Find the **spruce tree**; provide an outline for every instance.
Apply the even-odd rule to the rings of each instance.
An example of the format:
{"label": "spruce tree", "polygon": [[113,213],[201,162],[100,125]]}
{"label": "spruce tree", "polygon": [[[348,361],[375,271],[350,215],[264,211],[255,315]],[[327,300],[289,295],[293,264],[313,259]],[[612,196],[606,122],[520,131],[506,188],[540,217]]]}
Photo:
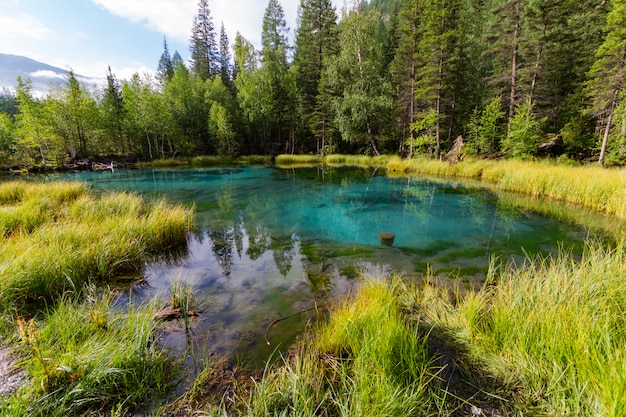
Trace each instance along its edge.
{"label": "spruce tree", "polygon": [[294,65],[296,74],[295,79],[299,105],[303,120],[306,136],[313,135],[317,138],[314,150],[318,153],[322,153],[326,142],[328,120],[330,119],[327,103],[322,102],[328,97],[320,88],[325,61],[337,53],[338,48],[336,16],[335,10],[330,0],[301,0],[299,12],[299,24],[295,42]]}
{"label": "spruce tree", "polygon": [[192,71],[202,79],[205,80],[209,78],[213,79],[219,72],[218,48],[216,43],[214,27],[208,4],[208,0],[199,0],[198,7],[198,12],[194,17],[190,42],[190,47],[191,57],[190,59]]}
{"label": "spruce tree", "polygon": [[289,64],[287,59],[288,41],[288,29],[285,21],[283,9],[278,0],[270,0],[265,12],[263,22],[261,60],[262,66],[260,76],[260,99],[264,104],[265,110],[263,111],[269,130],[276,138],[278,143],[282,143],[286,135],[285,148],[282,152],[293,153],[295,144],[294,128],[295,86],[292,74],[289,70]]}
{"label": "spruce tree", "polygon": [[596,59],[589,73],[588,92],[592,100],[592,106],[590,110],[604,125],[602,142],[599,159],[600,164],[604,164],[611,129],[615,113],[624,99],[624,92],[626,84],[626,4],[621,0],[615,0],[607,17],[606,34],[604,41],[596,53]]}
{"label": "spruce tree", "polygon": [[166,39],[164,36],[163,45],[163,52],[159,60],[156,77],[162,85],[171,80],[174,74],[174,68],[172,63],[172,59],[170,55]]}
{"label": "spruce tree", "polygon": [[[429,148],[432,155],[439,158],[444,147],[445,130],[446,122],[451,123],[452,114],[455,108],[455,93],[454,89],[457,79],[456,75],[459,62],[459,41],[461,37],[460,19],[462,0],[427,0],[422,3],[418,12],[421,16],[420,26],[421,34],[418,46],[418,59],[416,71],[416,96],[417,112],[426,115],[430,115],[430,111],[434,110],[435,116],[433,134]],[[422,116],[418,115],[416,120]]]}
{"label": "spruce tree", "polygon": [[509,120],[513,117],[519,94],[517,90],[519,62],[519,50],[521,31],[521,22],[524,6],[527,0],[505,0],[494,7],[492,11],[494,18],[490,27],[488,40],[491,46],[485,54],[492,61],[493,71],[489,80],[494,94],[502,96]]}
{"label": "spruce tree", "polygon": [[103,124],[113,145],[117,152],[125,154],[132,149],[130,143],[124,143],[123,127],[125,120],[125,110],[121,84],[109,66],[106,77],[107,82],[102,99],[101,106],[103,113]]}
{"label": "spruce tree", "polygon": [[231,59],[230,46],[227,34],[223,23],[222,23],[220,31],[219,58],[220,68],[220,76],[222,80],[223,85],[227,87],[230,90],[234,92],[234,87],[232,81],[232,66]]}

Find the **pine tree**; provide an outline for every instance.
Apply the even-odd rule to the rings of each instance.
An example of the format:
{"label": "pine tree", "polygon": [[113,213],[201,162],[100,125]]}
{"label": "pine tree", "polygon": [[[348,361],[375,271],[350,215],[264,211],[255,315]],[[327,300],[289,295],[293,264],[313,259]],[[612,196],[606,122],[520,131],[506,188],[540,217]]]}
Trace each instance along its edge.
{"label": "pine tree", "polygon": [[106,78],[107,82],[102,99],[101,106],[103,113],[103,120],[104,126],[116,150],[124,154],[131,150],[131,144],[124,141],[123,127],[125,120],[125,110],[121,84],[109,66]]}
{"label": "pine tree", "polygon": [[204,80],[209,78],[213,79],[219,72],[218,50],[215,38],[215,32],[208,4],[208,0],[199,0],[198,7],[198,12],[194,17],[192,28],[192,35],[190,40],[191,64],[191,68],[194,73]]}
{"label": "pine tree", "polygon": [[606,34],[604,41],[596,53],[596,59],[589,73],[588,92],[592,100],[591,112],[604,123],[604,131],[599,159],[600,164],[604,164],[610,132],[616,111],[624,100],[624,94],[626,82],[626,5],[622,0],[617,0],[612,2],[612,8],[607,17]]}
{"label": "pine tree", "polygon": [[321,88],[322,73],[324,69],[324,62],[337,53],[338,48],[336,14],[331,1],[327,0],[301,0],[299,12],[299,24],[295,43],[294,64],[296,73],[295,79],[299,105],[305,127],[305,135],[314,135],[317,139],[315,149],[317,153],[323,153],[326,142],[328,120],[330,119],[327,103],[323,103],[326,97]]}
{"label": "pine tree", "polygon": [[174,68],[167,44],[166,38],[164,36],[163,45],[163,52],[159,60],[156,77],[162,85],[171,80],[174,74]]}
{"label": "pine tree", "polygon": [[489,80],[495,94],[503,97],[509,120],[513,117],[518,99],[517,85],[518,81],[520,33],[522,14],[526,0],[506,0],[494,7],[493,12],[494,19],[490,28],[488,40],[491,46],[485,55],[493,61],[493,72]]}
{"label": "pine tree", "polygon": [[230,46],[227,34],[223,22],[220,31],[219,59],[220,67],[220,76],[224,85],[230,90],[234,92],[234,87],[232,81],[232,66],[231,59]]}
{"label": "pine tree", "polygon": [[287,36],[288,32],[282,7],[278,0],[270,0],[264,15],[263,23],[261,61],[262,65],[259,82],[260,98],[264,104],[264,117],[267,123],[268,130],[266,130],[267,138],[272,134],[276,135],[277,143],[283,143],[284,137],[286,136],[284,153],[293,153],[295,146],[295,124],[293,108],[295,107],[295,86],[292,72],[289,71],[289,65],[287,60],[288,40]]}

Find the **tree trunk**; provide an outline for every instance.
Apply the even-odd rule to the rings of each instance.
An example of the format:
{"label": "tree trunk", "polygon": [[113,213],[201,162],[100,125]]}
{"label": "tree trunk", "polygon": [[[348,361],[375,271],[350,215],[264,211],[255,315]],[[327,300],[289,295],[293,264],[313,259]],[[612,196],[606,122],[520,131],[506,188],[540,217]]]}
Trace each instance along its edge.
{"label": "tree trunk", "polygon": [[606,125],[602,142],[600,155],[598,163],[602,166],[604,166],[605,157],[609,134],[612,123],[613,116],[617,101],[619,93],[618,88],[614,92]]}
{"label": "tree trunk", "polygon": [[515,7],[514,24],[514,30],[512,42],[513,44],[511,70],[511,82],[510,95],[509,110],[508,114],[509,120],[507,130],[508,134],[510,131],[510,124],[515,112],[516,81],[517,79],[517,66],[518,50],[519,46],[518,41],[519,40],[521,7],[521,0],[517,0]]}

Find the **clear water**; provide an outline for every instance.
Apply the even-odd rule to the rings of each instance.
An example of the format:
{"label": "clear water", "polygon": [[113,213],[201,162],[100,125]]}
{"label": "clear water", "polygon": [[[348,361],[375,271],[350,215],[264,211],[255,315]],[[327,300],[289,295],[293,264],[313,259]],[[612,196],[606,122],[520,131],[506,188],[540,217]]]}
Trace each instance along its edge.
{"label": "clear water", "polygon": [[[172,282],[182,281],[192,286],[206,302],[207,310],[191,323],[191,331],[185,331],[179,323],[171,323],[163,342],[177,352],[189,355],[188,363],[193,364],[211,355],[225,355],[244,362],[262,363],[280,346],[287,346],[315,314],[315,310],[272,323],[317,305],[319,312],[329,296],[347,292],[354,283],[358,272],[380,276],[395,270],[409,277],[433,274],[439,281],[470,287],[479,285],[485,276],[491,255],[507,260],[521,260],[527,254],[555,252],[559,244],[579,251],[587,234],[586,230],[511,208],[491,192],[452,181],[445,182],[422,179],[391,179],[372,170],[324,169],[280,170],[269,167],[219,168],[167,170],[138,170],[58,175],[50,178],[88,181],[95,189],[135,191],[150,196],[166,196],[169,201],[196,206],[195,230],[190,239],[188,254],[175,263],[152,263],[144,268],[145,285],[135,285],[125,296],[139,301],[156,296],[165,297]],[[381,245],[379,235],[382,231],[396,234],[393,246]]]}

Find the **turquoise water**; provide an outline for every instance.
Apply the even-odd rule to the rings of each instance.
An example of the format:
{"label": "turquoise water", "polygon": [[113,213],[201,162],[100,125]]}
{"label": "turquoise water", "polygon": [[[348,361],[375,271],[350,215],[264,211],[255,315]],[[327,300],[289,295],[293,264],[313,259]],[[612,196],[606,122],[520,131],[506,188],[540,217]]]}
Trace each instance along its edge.
{"label": "turquoise water", "polygon": [[[261,363],[279,346],[287,346],[309,320],[315,319],[315,311],[285,319],[270,327],[272,322],[315,306],[321,311],[329,296],[345,293],[353,286],[359,273],[379,276],[397,271],[409,277],[421,277],[428,273],[441,282],[471,288],[482,284],[492,255],[507,261],[521,262],[526,254],[555,252],[560,245],[579,251],[587,234],[586,230],[513,208],[492,192],[453,181],[436,181],[425,179],[390,179],[374,170],[330,169],[281,170],[269,167],[229,167],[223,168],[164,170],[137,170],[57,175],[49,178],[82,180],[101,190],[129,190],[149,196],[166,196],[168,201],[196,206],[195,230],[190,238],[188,254],[178,261],[148,264],[143,272],[144,284],[134,286],[124,295],[138,301],[157,296],[165,297],[173,281],[182,281],[192,286],[205,301],[207,310],[192,323],[191,331],[186,332],[179,323],[171,323],[163,342],[177,353],[189,355],[189,364],[212,355],[225,355],[246,362]],[[380,232],[392,232],[396,236],[393,246],[380,245]]]}

